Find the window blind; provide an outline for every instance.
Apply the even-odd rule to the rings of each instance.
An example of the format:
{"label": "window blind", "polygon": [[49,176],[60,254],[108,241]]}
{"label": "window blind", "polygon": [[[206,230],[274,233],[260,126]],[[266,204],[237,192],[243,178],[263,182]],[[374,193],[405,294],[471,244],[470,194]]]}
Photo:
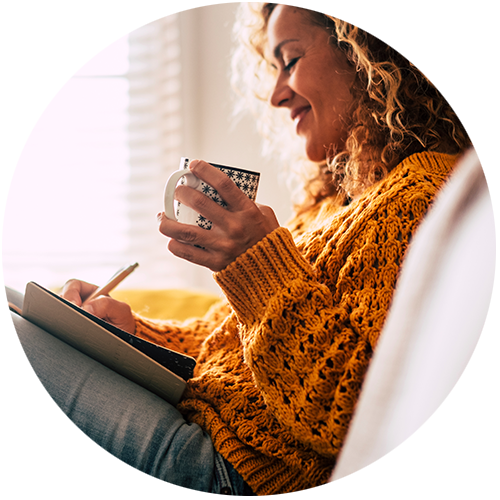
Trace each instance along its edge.
{"label": "window blind", "polygon": [[163,210],[163,189],[168,176],[178,168],[184,144],[183,129],[185,119],[184,106],[185,90],[183,83],[186,78],[182,59],[180,16],[176,14],[154,21],[129,35],[129,124],[128,128],[130,152],[131,177],[128,198],[130,229],[130,254],[140,256],[140,272],[136,272],[134,278],[142,280],[149,287],[196,288],[196,267],[172,256],[166,249],[167,239],[159,233],[156,218],[157,213]]}

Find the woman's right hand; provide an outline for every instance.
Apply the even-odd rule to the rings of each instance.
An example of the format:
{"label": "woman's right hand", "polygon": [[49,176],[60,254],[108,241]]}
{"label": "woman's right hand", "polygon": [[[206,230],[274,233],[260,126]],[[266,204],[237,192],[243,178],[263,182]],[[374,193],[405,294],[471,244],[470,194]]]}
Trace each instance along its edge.
{"label": "woman's right hand", "polygon": [[84,309],[88,312],[129,333],[135,334],[135,321],[130,306],[125,303],[112,298],[109,296],[99,296],[82,306],[83,302],[98,288],[97,286],[83,281],[73,279],[68,281],[64,286],[60,295],[65,299]]}

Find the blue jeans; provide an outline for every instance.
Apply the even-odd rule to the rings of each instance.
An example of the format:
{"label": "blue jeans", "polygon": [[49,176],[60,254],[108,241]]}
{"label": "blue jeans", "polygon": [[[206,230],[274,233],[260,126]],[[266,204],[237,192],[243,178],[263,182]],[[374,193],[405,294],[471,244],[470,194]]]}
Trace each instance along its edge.
{"label": "blue jeans", "polygon": [[[253,495],[252,491],[230,464],[216,452],[209,436],[196,424],[186,422],[176,408],[157,396],[85,355],[12,312],[12,318],[23,348],[35,372],[54,401],[81,430],[102,447],[126,463],[150,475],[176,485],[204,492],[235,495]],[[22,308],[23,295],[7,288],[8,301]]]}

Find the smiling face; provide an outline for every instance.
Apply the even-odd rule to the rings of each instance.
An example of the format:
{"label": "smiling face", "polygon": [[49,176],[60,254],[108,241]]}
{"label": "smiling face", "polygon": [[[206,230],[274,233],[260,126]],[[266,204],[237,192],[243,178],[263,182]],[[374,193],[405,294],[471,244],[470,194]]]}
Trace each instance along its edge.
{"label": "smiling face", "polygon": [[325,159],[327,150],[332,146],[336,149],[342,148],[347,136],[346,123],[349,108],[353,100],[350,90],[355,79],[355,69],[350,65],[342,51],[329,45],[329,33],[323,28],[314,24],[305,11],[291,6],[279,5],[273,10],[268,22],[267,35],[267,58],[276,70],[276,82],[270,101],[272,106],[290,109],[290,119],[295,122],[296,133],[305,140],[305,148],[307,156],[310,160],[318,162]]}

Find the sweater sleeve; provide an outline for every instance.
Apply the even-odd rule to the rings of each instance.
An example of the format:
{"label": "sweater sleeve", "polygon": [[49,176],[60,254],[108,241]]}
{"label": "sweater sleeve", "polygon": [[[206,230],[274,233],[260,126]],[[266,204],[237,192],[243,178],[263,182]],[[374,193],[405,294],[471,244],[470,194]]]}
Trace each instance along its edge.
{"label": "sweater sleeve", "polygon": [[[294,243],[291,233],[286,228],[279,228],[216,276],[239,320],[239,328],[244,358],[251,371],[268,409],[274,416],[296,439],[327,457],[336,457],[346,433],[369,361],[388,307],[398,271],[402,247],[397,245],[390,258],[379,261],[376,278],[373,263],[373,241],[366,241],[353,250],[338,273],[335,283],[327,283],[329,278],[307,262]],[[327,248],[324,253],[335,260],[335,251]],[[330,263],[330,268],[335,269],[335,263]]]}
{"label": "sweater sleeve", "polygon": [[169,321],[151,320],[134,313],[133,312],[136,323],[136,330],[135,335],[156,344],[196,358],[199,353],[201,345],[208,335],[223,322],[230,312],[227,302],[221,301],[213,305],[202,318],[193,318],[182,322],[173,320]]}

